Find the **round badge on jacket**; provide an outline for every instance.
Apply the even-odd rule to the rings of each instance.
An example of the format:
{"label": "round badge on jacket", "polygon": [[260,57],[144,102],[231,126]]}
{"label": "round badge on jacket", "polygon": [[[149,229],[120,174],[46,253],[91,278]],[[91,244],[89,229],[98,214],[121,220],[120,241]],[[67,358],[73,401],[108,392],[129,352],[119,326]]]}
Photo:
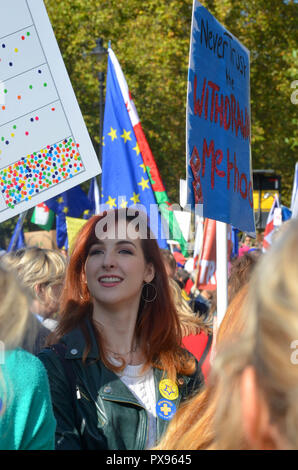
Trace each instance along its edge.
{"label": "round badge on jacket", "polygon": [[176,412],[176,407],[173,402],[170,401],[165,399],[162,399],[157,402],[156,407],[156,412],[158,417],[165,420],[169,420],[173,417]]}
{"label": "round badge on jacket", "polygon": [[165,398],[169,400],[175,400],[178,398],[179,392],[178,387],[172,380],[168,379],[164,379],[160,381],[159,386],[159,390],[161,395]]}

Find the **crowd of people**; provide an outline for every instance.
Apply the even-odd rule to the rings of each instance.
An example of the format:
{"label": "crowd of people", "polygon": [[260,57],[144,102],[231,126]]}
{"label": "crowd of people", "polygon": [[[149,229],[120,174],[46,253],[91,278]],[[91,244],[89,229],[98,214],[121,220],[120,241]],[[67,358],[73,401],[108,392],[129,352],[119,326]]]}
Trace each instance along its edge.
{"label": "crowd of people", "polygon": [[216,328],[216,291],[197,290],[195,260],[184,258],[180,251],[161,250],[151,232],[145,214],[137,214],[145,223],[136,225],[134,216],[128,214],[126,209],[114,210],[112,219],[105,213],[90,218],[79,232],[71,252],[66,256],[55,250],[30,247],[1,255],[0,263],[0,449],[39,450],[116,450],[297,449],[298,445],[298,418],[296,402],[298,395],[298,361],[295,346],[298,342],[298,220],[290,220],[278,233],[266,255],[244,235],[238,255],[229,265],[228,308],[220,326]]}

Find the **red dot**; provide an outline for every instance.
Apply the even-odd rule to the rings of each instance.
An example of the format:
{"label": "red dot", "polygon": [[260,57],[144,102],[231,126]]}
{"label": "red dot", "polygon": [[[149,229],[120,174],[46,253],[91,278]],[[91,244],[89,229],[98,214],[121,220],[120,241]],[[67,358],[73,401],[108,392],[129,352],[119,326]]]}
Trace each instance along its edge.
{"label": "red dot", "polygon": [[17,98],[19,101],[21,99],[21,95],[18,95]]}
{"label": "red dot", "polygon": [[28,130],[27,132],[26,130],[25,135],[28,136],[29,134]]}
{"label": "red dot", "polygon": [[37,120],[38,122],[39,119],[38,115],[37,117],[36,115],[35,120]]}
{"label": "red dot", "polygon": [[25,40],[25,36],[22,36],[21,39],[24,40]]}
{"label": "red dot", "polygon": [[55,111],[55,108],[51,108],[52,111]]}

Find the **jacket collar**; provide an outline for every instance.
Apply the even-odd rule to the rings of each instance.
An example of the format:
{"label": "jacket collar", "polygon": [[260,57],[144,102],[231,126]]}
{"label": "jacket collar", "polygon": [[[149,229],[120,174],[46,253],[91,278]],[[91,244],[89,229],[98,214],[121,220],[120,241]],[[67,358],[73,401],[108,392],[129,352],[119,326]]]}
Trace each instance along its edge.
{"label": "jacket collar", "polygon": [[[73,330],[62,337],[61,341],[66,345],[65,359],[82,359],[86,341],[81,327],[78,327]],[[99,359],[99,354],[98,347],[96,341],[94,331],[89,319],[85,319],[85,324],[87,328],[90,335],[91,343],[91,348],[87,356],[88,359]],[[180,390],[187,386],[188,382],[190,381],[190,377],[186,376],[182,376],[178,375],[178,383]],[[164,378],[163,375],[164,372],[160,369],[154,368],[154,372],[155,380],[157,384]],[[112,371],[108,371],[111,373],[111,379],[114,379],[115,375]],[[156,391],[158,396],[158,388]]]}
{"label": "jacket collar", "polygon": [[[61,341],[65,344],[66,348],[65,359],[82,359],[84,350],[86,345],[85,337],[82,330],[80,326],[66,334],[62,337]],[[86,358],[92,359],[96,359],[99,357],[99,353],[95,337],[94,331],[89,320],[90,319],[85,319],[85,324],[88,330],[90,336],[91,344],[91,348]]]}

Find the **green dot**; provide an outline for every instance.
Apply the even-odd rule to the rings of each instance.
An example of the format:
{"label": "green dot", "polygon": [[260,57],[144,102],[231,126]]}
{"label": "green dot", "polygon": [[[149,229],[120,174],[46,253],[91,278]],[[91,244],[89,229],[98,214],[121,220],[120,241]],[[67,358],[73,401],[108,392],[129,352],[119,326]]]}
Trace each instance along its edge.
{"label": "green dot", "polygon": [[0,139],[3,141],[6,139],[3,137]]}
{"label": "green dot", "polygon": [[9,91],[6,89],[4,89],[4,93],[7,93]]}
{"label": "green dot", "polygon": [[29,89],[33,89],[33,86],[31,85],[29,85]]}
{"label": "green dot", "polygon": [[42,85],[45,87],[47,87],[47,83],[46,82]]}
{"label": "green dot", "polygon": [[13,129],[16,129],[18,127],[15,125],[14,124]]}
{"label": "green dot", "polygon": [[27,32],[27,36],[30,36],[30,32]]}

